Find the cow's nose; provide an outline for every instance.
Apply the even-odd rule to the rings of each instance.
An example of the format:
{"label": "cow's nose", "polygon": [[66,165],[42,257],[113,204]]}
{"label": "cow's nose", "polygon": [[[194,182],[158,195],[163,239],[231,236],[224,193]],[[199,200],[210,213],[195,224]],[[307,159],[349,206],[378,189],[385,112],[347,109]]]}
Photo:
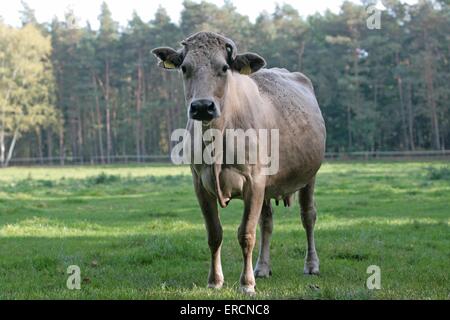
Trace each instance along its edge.
{"label": "cow's nose", "polygon": [[204,121],[208,121],[218,117],[219,116],[219,112],[215,104],[212,100],[206,99],[200,99],[193,101],[190,106],[189,115],[191,119],[199,120]]}

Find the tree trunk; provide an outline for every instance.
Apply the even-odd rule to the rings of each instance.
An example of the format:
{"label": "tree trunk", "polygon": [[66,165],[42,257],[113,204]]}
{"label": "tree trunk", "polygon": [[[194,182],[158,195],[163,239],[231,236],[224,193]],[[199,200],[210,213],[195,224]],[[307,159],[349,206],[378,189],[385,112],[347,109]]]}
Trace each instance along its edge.
{"label": "tree trunk", "polygon": [[[374,108],[375,112],[378,108],[378,89],[379,87],[377,78],[375,78],[373,86],[374,88],[374,94],[373,98]],[[376,147],[376,138],[373,138],[372,141],[371,151],[374,151]],[[379,136],[379,133],[378,135],[376,131],[375,133],[375,137]]]}
{"label": "tree trunk", "polygon": [[[141,121],[141,151],[143,156],[147,156],[147,146],[146,131],[146,127],[147,129],[149,125],[150,124],[146,123],[145,119],[140,119],[145,121]],[[147,101],[147,95],[149,94],[147,90],[147,82],[148,78],[146,77],[150,76],[146,73],[145,64],[145,62],[142,67],[143,74],[142,75],[142,107],[145,108]]]}
{"label": "tree trunk", "polygon": [[91,164],[96,163],[94,162],[98,160],[99,156],[98,154],[99,148],[97,137],[96,138],[97,131],[95,128],[96,119],[95,110],[95,106],[93,106],[89,111],[90,118],[93,122],[91,125],[89,121],[86,130],[88,133],[88,141],[89,141],[88,145],[90,146],[89,150],[89,155],[90,159],[89,160]]}
{"label": "tree trunk", "polygon": [[430,116],[433,139],[432,145],[433,144],[435,149],[438,150],[440,149],[440,135],[438,118],[434,86],[432,63],[432,52],[428,41],[427,40],[428,35],[425,29],[424,34],[424,38],[426,50],[425,55],[425,63],[424,67],[425,79],[427,91],[427,99],[428,105],[430,109]]}
{"label": "tree trunk", "polygon": [[38,151],[39,161],[41,165],[42,165],[44,161],[43,158],[43,151],[42,136],[40,128],[37,128],[36,130],[36,134],[38,145]]}
{"label": "tree trunk", "polygon": [[[399,74],[396,78],[399,97],[400,106],[400,110],[402,127],[401,132],[402,130],[403,142],[403,148],[401,149],[406,149],[410,146],[409,145],[407,130],[407,125],[405,107],[403,89],[403,83],[402,78]],[[399,53],[397,50],[395,53],[395,58],[397,67],[400,67],[400,60]]]}
{"label": "tree trunk", "polygon": [[6,167],[8,166],[13,154],[18,137],[19,133],[19,129],[16,129],[14,133],[13,138],[12,140],[9,148],[7,157],[5,162],[4,167]]}
{"label": "tree trunk", "polygon": [[[6,166],[5,159],[6,148],[5,143],[5,129],[6,115],[5,110],[6,104],[7,104],[11,94],[12,89],[9,87],[6,93],[5,98],[5,104],[2,104],[2,108],[1,115],[2,116],[1,120],[0,141],[0,163],[2,167]],[[14,81],[16,78],[18,72],[17,68],[15,71],[14,69],[12,80]]]}
{"label": "tree trunk", "polygon": [[103,145],[102,128],[102,117],[100,109],[100,105],[99,101],[97,83],[95,75],[93,75],[92,79],[94,87],[96,113],[98,142],[101,161],[101,163],[104,163],[104,149]]}
{"label": "tree trunk", "polygon": [[65,161],[65,151],[66,153],[65,146],[64,127],[63,123],[62,121],[59,132],[59,140],[60,158],[60,164],[63,165],[64,165]]}
{"label": "tree trunk", "polygon": [[355,88],[355,95],[354,99],[355,99],[354,107],[356,111],[357,112],[361,112],[361,106],[360,108],[361,103],[361,99],[359,90],[360,90],[359,68],[359,64],[358,61],[359,57],[359,53],[355,48],[354,53],[354,61],[353,59],[354,66]]}
{"label": "tree trunk", "polygon": [[116,146],[114,141],[118,141],[118,134],[117,129],[118,117],[117,113],[118,111],[117,100],[116,102],[112,104],[111,113],[111,155],[113,156],[117,154]]}
{"label": "tree trunk", "polygon": [[408,130],[410,146],[410,149],[414,151],[415,150],[414,133],[414,127],[413,129],[414,121],[414,117],[412,109],[412,85],[410,80],[408,80],[407,83],[407,95],[406,93],[407,100],[406,102],[408,118]]}
{"label": "tree trunk", "polygon": [[110,98],[110,75],[109,73],[110,65],[109,61],[106,61],[105,82],[105,91],[106,113],[106,123],[107,145],[107,162],[110,163],[110,158],[112,147],[111,131]]}
{"label": "tree trunk", "polygon": [[137,71],[137,84],[135,93],[136,105],[136,119],[135,138],[137,162],[141,161],[141,119],[142,97],[142,79],[143,75],[142,64],[143,63],[142,58],[142,54],[140,50],[139,53]]}
{"label": "tree trunk", "polygon": [[0,165],[3,167],[5,164],[5,135],[3,125],[0,130]]}
{"label": "tree trunk", "polygon": [[47,149],[47,157],[48,157],[51,164],[53,164],[53,160],[51,159],[53,155],[53,142],[52,135],[52,131],[50,128],[46,130]]}
{"label": "tree trunk", "polygon": [[82,122],[83,124],[81,108],[79,106],[77,102],[78,115],[77,116],[77,136],[78,150],[81,163],[82,165],[84,162],[84,142],[83,135]]}
{"label": "tree trunk", "polygon": [[404,143],[403,148],[404,149],[408,148],[409,144],[410,144],[408,140],[406,115],[404,103],[403,90],[402,79],[399,75],[397,78],[397,84],[399,96],[400,108],[401,117],[402,129],[402,134]]}
{"label": "tree trunk", "polygon": [[350,105],[347,105],[347,123],[348,141],[348,151],[351,151],[352,149],[352,136],[351,119],[351,110]]}

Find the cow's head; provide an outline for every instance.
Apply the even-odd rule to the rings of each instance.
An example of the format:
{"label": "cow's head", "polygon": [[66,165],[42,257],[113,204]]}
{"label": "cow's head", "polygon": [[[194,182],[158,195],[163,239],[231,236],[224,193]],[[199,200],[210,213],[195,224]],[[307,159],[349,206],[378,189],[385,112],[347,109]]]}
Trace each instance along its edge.
{"label": "cow's head", "polygon": [[266,65],[264,59],[255,53],[248,53],[238,54],[236,46],[232,40],[218,34],[210,32],[199,32],[182,41],[183,48],[178,51],[167,47],[157,48],[151,51],[160,61],[159,66],[165,69],[174,70],[180,70],[183,74],[185,92],[185,96],[188,108],[188,114],[189,118],[207,122],[221,115],[225,95],[229,78],[235,72],[248,75],[257,71]]}

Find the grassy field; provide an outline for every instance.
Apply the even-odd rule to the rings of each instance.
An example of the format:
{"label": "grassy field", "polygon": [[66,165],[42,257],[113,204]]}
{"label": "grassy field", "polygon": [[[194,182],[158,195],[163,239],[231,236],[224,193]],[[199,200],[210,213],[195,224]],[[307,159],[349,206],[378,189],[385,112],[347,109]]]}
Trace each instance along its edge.
{"label": "grassy field", "polygon": [[[203,222],[194,194],[188,167],[153,166],[119,167],[13,168],[0,170],[0,299],[80,298],[89,299],[213,299],[244,298],[237,291],[242,259],[236,233],[242,210],[242,203],[236,199],[221,214],[224,228],[224,242],[222,251],[225,286],[220,292],[206,289],[209,254]],[[287,298],[292,299],[450,299],[450,167],[443,163],[336,163],[323,165],[318,178],[316,197],[319,214],[316,230],[316,242],[321,264],[321,276],[306,276],[302,274],[306,240],[300,221],[298,204],[291,208],[275,207],[274,232],[271,250],[273,275],[270,279],[257,279],[257,299]],[[366,289],[367,268],[370,264],[381,267],[381,290]],[[82,278],[81,290],[67,290],[68,265],[79,265]]]}

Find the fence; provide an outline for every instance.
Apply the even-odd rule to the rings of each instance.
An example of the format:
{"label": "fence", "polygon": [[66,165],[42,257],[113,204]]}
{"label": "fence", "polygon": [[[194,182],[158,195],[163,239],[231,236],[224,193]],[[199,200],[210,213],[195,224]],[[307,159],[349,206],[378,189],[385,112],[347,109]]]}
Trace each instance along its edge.
{"label": "fence", "polygon": [[[117,164],[159,163],[171,163],[169,155],[146,155],[142,156],[130,155],[118,155],[107,157],[96,157],[88,158],[76,157],[26,158],[13,158],[10,162],[10,166],[33,166],[37,165],[50,166],[77,165],[88,165]],[[416,161],[435,160],[450,160],[450,150],[440,150],[438,151],[371,151],[343,153],[333,152],[327,152],[325,157],[327,161],[363,161],[380,160],[393,161],[412,160]]]}
{"label": "fence", "polygon": [[10,166],[25,166],[42,165],[53,166],[76,165],[94,165],[111,164],[156,163],[166,163],[170,162],[170,157],[166,155],[148,155],[144,156],[128,155],[114,155],[116,156],[104,157],[90,157],[88,158],[67,156],[65,157],[22,158],[11,159]]}
{"label": "fence", "polygon": [[356,152],[342,153],[326,152],[326,159],[331,161],[334,160],[358,160],[362,161],[377,160],[421,160],[450,160],[450,150],[432,150],[428,151],[370,151]]}

